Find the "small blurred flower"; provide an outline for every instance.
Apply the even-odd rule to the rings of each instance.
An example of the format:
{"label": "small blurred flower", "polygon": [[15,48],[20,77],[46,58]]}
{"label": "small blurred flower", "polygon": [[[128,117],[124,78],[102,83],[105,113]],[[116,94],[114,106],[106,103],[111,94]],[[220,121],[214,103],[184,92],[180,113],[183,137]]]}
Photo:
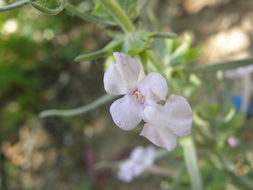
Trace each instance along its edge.
{"label": "small blurred flower", "polygon": [[238,138],[234,137],[229,137],[228,142],[229,145],[233,148],[237,147],[239,144],[240,143]]}
{"label": "small blurred flower", "polygon": [[240,86],[235,86],[237,91],[239,90],[239,96],[234,97],[233,99],[233,103],[235,106],[237,111],[243,112],[244,113],[248,116],[250,116],[252,113],[252,104],[250,103],[251,99],[252,91],[252,80],[251,75],[253,72],[253,65],[249,65],[249,66],[240,67],[236,69],[226,71],[224,74],[225,77],[231,79],[239,79],[240,83],[239,82]]}
{"label": "small blurred flower", "polygon": [[152,166],[155,160],[155,151],[153,147],[150,146],[146,148],[140,147],[136,147],[132,152],[129,159],[128,159],[120,164],[119,170],[118,173],[118,178],[122,181],[126,182],[130,182],[136,177],[140,175],[147,169]]}
{"label": "small blurred flower", "polygon": [[226,71],[224,74],[225,77],[231,79],[239,78],[245,76],[245,75],[249,75],[253,73],[253,65],[249,65],[249,66],[240,67],[236,69]]}
{"label": "small blurred flower", "polygon": [[143,119],[146,123],[140,135],[144,136],[153,143],[157,145],[165,148],[170,151],[174,149],[177,144],[177,140],[176,136],[184,136],[189,135],[191,129],[192,119],[192,110],[185,98],[175,95],[171,95],[164,105],[157,104],[160,100],[166,100],[168,89],[166,79],[158,73],[152,72],[145,76],[142,65],[132,58],[122,53],[115,52],[114,56],[117,63],[111,62],[104,75],[104,85],[105,89],[109,94],[118,95],[125,95],[124,97],[117,100],[110,106],[110,112],[113,120],[116,125],[125,130],[130,130],[135,128]]}

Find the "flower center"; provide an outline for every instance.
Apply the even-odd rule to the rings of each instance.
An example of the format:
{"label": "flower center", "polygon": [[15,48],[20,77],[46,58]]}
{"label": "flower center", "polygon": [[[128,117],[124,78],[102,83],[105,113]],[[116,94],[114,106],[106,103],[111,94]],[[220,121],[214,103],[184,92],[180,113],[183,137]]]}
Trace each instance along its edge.
{"label": "flower center", "polygon": [[132,96],[138,103],[143,104],[145,103],[145,98],[138,89],[136,89],[132,92]]}

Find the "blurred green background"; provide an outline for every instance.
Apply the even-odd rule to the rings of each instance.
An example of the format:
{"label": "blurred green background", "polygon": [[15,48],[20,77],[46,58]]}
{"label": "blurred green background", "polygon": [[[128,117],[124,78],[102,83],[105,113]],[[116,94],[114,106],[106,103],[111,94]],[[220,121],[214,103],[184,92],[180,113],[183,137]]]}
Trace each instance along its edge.
{"label": "blurred green background", "polygon": [[[103,161],[114,161],[126,158],[128,154],[135,146],[149,144],[146,140],[140,137],[136,131],[125,132],[116,127],[112,122],[108,110],[110,103],[83,115],[65,118],[55,117],[46,118],[42,120],[38,118],[38,114],[45,109],[62,108],[74,108],[90,103],[105,93],[102,85],[105,56],[91,61],[74,62],[75,57],[84,52],[91,52],[102,48],[110,39],[106,34],[110,28],[118,31],[117,27],[92,24],[73,16],[69,11],[64,11],[55,16],[46,15],[29,6],[14,10],[0,13],[0,145],[0,189],[7,190],[47,190],[51,189],[60,190],[81,190],[104,189],[112,190],[137,189],[153,190],[190,189],[190,180],[183,162],[183,152],[181,147],[158,161],[158,165],[179,174],[177,178],[161,175],[149,174],[142,176],[129,184],[121,183],[116,177],[116,169],[108,169],[96,170],[96,163]],[[251,189],[253,176],[252,117],[245,119],[241,113],[236,114],[234,109],[229,99],[234,92],[235,81],[225,81],[219,79],[219,73],[211,73],[192,76],[187,94],[193,94],[191,102],[196,115],[193,131],[199,162],[200,171],[203,181],[203,189],[212,190],[237,190]],[[176,66],[182,62],[186,64],[193,61],[206,65],[218,61],[244,58],[252,56],[253,3],[249,1],[223,0],[162,0],[158,1],[149,1],[139,18],[135,20],[136,24],[140,23],[141,30],[162,31],[172,31],[182,36],[186,32],[191,38],[186,51],[181,55],[169,61]],[[178,79],[184,78],[178,72],[173,72],[174,79],[171,83],[172,88],[187,85]],[[167,53],[158,38],[152,47],[166,59]],[[82,11],[90,10],[91,1],[75,1]],[[240,144],[236,147],[229,146],[228,141],[229,137],[236,137]],[[166,46],[174,50],[179,47],[184,48],[180,40]],[[54,7],[59,2],[45,1],[39,1],[48,7]],[[95,16],[102,16],[101,7],[96,7]],[[130,12],[133,8],[126,3],[124,8]],[[0,0],[0,5],[12,2]],[[198,48],[188,49],[191,43]],[[201,86],[197,93],[192,90]],[[200,56],[196,59],[202,49]]]}

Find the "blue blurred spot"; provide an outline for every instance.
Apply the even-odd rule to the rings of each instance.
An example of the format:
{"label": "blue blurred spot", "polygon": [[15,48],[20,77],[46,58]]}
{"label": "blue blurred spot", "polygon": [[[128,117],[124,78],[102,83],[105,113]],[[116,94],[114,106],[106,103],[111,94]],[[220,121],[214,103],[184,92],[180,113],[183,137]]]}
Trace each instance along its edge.
{"label": "blue blurred spot", "polygon": [[[242,97],[240,96],[234,96],[232,99],[233,105],[234,105],[237,112],[241,112],[242,101]],[[253,104],[251,103],[250,103],[247,108],[246,114],[248,115],[248,116],[252,114],[253,110]]]}

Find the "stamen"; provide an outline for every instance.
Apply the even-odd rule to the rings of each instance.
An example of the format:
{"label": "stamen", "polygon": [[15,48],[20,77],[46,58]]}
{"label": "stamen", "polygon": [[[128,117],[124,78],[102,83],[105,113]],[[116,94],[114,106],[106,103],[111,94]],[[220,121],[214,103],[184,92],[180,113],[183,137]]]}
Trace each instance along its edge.
{"label": "stamen", "polygon": [[138,103],[143,104],[145,103],[145,98],[138,89],[137,89],[133,91],[132,95],[133,97]]}

